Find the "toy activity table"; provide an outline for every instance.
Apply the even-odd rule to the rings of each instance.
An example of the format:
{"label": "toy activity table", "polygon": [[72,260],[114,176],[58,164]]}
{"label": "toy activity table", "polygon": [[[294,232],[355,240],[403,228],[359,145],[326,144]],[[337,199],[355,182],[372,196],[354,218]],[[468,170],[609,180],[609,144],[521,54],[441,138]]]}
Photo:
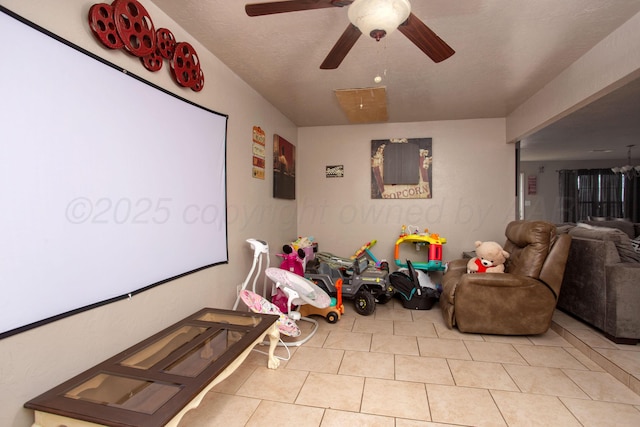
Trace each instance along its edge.
{"label": "toy activity table", "polygon": [[394,256],[396,265],[402,268],[406,268],[407,264],[402,262],[399,257],[400,252],[399,248],[401,244],[410,243],[414,244],[418,249],[422,246],[428,246],[428,259],[422,262],[418,261],[413,261],[413,266],[417,269],[428,271],[443,271],[445,267],[442,261],[442,245],[446,243],[446,238],[434,233],[423,233],[401,234],[395,244]]}

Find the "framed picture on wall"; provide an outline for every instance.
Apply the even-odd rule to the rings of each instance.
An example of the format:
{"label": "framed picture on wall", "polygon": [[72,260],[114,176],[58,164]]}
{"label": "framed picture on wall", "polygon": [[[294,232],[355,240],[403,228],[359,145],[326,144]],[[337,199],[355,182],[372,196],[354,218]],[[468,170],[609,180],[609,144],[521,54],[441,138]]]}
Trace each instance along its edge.
{"label": "framed picture on wall", "polygon": [[274,166],[273,197],[283,199],[295,199],[295,146],[283,138],[274,133],[273,158]]}
{"label": "framed picture on wall", "polygon": [[432,197],[432,170],[433,154],[431,138],[400,138],[396,139],[371,140],[371,199],[426,199]]}

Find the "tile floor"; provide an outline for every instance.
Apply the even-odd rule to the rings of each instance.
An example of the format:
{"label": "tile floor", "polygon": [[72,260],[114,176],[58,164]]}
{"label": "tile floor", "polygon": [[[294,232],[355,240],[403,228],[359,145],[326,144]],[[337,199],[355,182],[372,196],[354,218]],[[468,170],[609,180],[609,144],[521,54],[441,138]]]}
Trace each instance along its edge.
{"label": "tile floor", "polygon": [[[266,368],[266,355],[253,352],[237,371],[207,394],[199,407],[186,415],[179,427],[240,426],[386,426],[390,427],[455,426],[640,426],[640,345],[632,346],[616,345],[593,330],[561,312],[556,312],[552,329],[542,336],[510,337],[466,334],[446,328],[437,304],[430,310],[414,311],[405,309],[393,299],[385,305],[379,305],[374,315],[365,317],[355,313],[347,300],[345,315],[334,325],[318,317],[318,331],[308,342],[298,347],[290,347],[291,355],[276,371]],[[276,354],[286,358],[286,348],[278,347]]]}

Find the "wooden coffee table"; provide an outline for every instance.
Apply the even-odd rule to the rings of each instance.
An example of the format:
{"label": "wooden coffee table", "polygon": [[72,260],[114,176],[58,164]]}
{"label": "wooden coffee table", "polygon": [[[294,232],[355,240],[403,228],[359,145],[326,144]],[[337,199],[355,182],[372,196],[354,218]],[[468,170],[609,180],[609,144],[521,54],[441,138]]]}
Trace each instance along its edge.
{"label": "wooden coffee table", "polygon": [[35,411],[35,422],[32,427],[93,427],[97,426],[144,427],[177,426],[184,415],[190,410],[198,406],[205,394],[237,369],[254,347],[269,337],[268,367],[276,370],[280,361],[273,355],[280,335],[276,323],[279,317],[275,315],[240,312],[228,310],[205,308],[160,332],[29,401],[24,406]]}

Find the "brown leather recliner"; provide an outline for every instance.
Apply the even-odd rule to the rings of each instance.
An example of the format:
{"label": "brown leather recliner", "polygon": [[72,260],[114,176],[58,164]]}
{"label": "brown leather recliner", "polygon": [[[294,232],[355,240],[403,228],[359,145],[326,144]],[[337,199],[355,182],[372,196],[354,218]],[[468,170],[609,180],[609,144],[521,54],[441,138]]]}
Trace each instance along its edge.
{"label": "brown leather recliner", "polygon": [[447,271],[443,277],[443,290],[439,300],[445,322],[452,329],[455,325],[462,332],[504,335],[532,335],[545,333],[550,326],[562,282],[572,237],[567,234],[556,235],[556,228],[553,224],[542,221],[514,221],[508,224],[505,233],[507,240],[503,248],[511,254],[505,265],[505,273],[466,273],[467,258],[449,262]]}

